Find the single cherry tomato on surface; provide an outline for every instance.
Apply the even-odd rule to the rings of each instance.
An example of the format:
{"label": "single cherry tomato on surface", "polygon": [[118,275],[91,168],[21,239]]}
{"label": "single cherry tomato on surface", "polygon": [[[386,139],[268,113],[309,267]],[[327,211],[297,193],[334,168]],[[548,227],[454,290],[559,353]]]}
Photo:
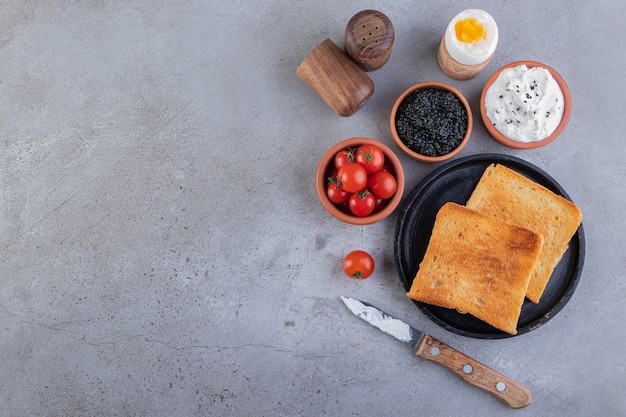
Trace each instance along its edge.
{"label": "single cherry tomato on surface", "polygon": [[368,174],[372,174],[381,170],[383,167],[385,161],[385,157],[383,152],[380,147],[370,144],[366,144],[359,147],[355,152],[354,157],[354,161],[359,164],[363,166]]}
{"label": "single cherry tomato on surface", "polygon": [[393,175],[388,172],[380,171],[373,174],[369,177],[368,184],[369,188],[372,192],[377,198],[386,199],[391,197],[396,193],[397,183]]}
{"label": "single cherry tomato on surface", "polygon": [[337,170],[349,162],[354,162],[354,155],[352,150],[350,149],[345,149],[340,151],[335,155],[334,160],[334,165]]}
{"label": "single cherry tomato on surface", "polygon": [[348,201],[350,197],[351,193],[347,192],[338,186],[337,180],[330,182],[327,188],[327,195],[330,200],[335,204],[342,204]]}
{"label": "single cherry tomato on surface", "polygon": [[361,165],[353,162],[347,163],[338,170],[337,178],[341,188],[348,192],[353,193],[364,190],[367,185],[367,173]]}
{"label": "single cherry tomato on surface", "polygon": [[370,214],[374,211],[376,200],[373,194],[368,190],[354,193],[349,197],[348,203],[350,210],[355,216],[360,217],[368,216]]}
{"label": "single cherry tomato on surface", "polygon": [[346,255],[343,262],[343,270],[349,277],[357,279],[365,279],[371,276],[375,268],[374,260],[370,254],[361,250],[355,250]]}

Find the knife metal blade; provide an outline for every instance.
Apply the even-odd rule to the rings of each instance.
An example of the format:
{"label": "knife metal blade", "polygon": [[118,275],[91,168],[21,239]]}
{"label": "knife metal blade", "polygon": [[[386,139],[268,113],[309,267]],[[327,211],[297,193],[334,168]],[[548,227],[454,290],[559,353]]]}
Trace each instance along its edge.
{"label": "knife metal blade", "polygon": [[467,382],[493,395],[512,408],[522,408],[532,403],[532,394],[527,388],[472,358],[429,335],[414,328],[402,321],[391,316],[373,305],[354,299],[342,296],[341,299],[351,312],[384,332],[407,344],[413,348],[417,356],[437,363],[447,368]]}
{"label": "knife metal blade", "polygon": [[422,332],[410,326],[404,322],[389,315],[383,311],[365,302],[342,296],[341,298],[352,313],[366,321],[375,327],[403,342],[408,344],[416,350],[424,335]]}

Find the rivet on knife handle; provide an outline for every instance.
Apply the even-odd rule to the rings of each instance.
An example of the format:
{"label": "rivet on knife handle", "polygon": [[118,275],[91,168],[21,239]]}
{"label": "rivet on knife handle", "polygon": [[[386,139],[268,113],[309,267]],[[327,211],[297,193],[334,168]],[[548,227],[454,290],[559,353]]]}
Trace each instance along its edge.
{"label": "rivet on knife handle", "polygon": [[466,355],[426,334],[416,351],[416,355],[423,358],[443,365],[467,382],[495,396],[512,408],[522,408],[532,403],[532,394],[527,388]]}

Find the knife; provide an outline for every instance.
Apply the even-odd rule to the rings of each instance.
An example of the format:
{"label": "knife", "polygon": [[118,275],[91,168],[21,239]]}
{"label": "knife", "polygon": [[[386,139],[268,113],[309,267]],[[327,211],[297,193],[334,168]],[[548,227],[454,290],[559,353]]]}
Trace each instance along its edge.
{"label": "knife", "polygon": [[532,403],[532,394],[527,388],[433,337],[418,330],[378,309],[370,304],[342,296],[341,298],[351,312],[384,332],[406,343],[414,349],[417,356],[437,363],[444,366],[465,381],[493,395],[512,408],[522,408]]}

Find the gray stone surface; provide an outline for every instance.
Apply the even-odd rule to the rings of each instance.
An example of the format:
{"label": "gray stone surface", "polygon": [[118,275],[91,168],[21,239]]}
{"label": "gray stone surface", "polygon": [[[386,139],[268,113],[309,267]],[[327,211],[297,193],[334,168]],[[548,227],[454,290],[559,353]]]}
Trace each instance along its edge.
{"label": "gray stone surface", "polygon": [[[626,416],[626,365],[624,312],[626,255],[623,248],[626,169],[624,75],[625,4],[619,1],[571,2],[329,1],[62,1],[5,1],[0,8],[0,368],[0,416],[366,416],[419,415]],[[394,147],[387,120],[395,97],[413,83],[432,80],[447,82],[460,89],[470,101],[477,121],[469,143],[459,156],[493,152],[518,156],[542,168],[558,180],[582,209],[588,249],[582,280],[569,304],[545,326],[523,336],[493,341],[455,336],[432,323],[405,297],[392,256],[396,215],[374,225],[360,227],[340,223],[324,211],[315,194],[314,177],[319,158],[336,142],[352,136],[370,136]],[[561,138],[542,149],[523,151],[506,148],[489,137],[478,117],[478,99],[485,81],[499,66],[521,59],[534,59],[556,68],[569,84],[574,102],[572,120]],[[368,103],[351,118],[339,118],[295,76],[295,68],[312,48],[327,37],[342,45],[344,27],[353,14],[368,7],[383,11],[395,25],[396,41],[389,63],[371,75],[377,89]],[[370,301],[526,385],[533,392],[534,404],[516,412],[434,364],[415,358],[405,346],[351,315],[340,300],[341,294]],[[487,9],[500,25],[500,44],[493,60],[478,78],[461,82],[449,79],[437,68],[436,47],[449,18],[469,6]],[[358,248],[370,251],[377,261],[376,274],[366,281],[354,281],[342,276],[340,262],[346,252]],[[407,175],[406,194],[435,167],[401,157]]]}

